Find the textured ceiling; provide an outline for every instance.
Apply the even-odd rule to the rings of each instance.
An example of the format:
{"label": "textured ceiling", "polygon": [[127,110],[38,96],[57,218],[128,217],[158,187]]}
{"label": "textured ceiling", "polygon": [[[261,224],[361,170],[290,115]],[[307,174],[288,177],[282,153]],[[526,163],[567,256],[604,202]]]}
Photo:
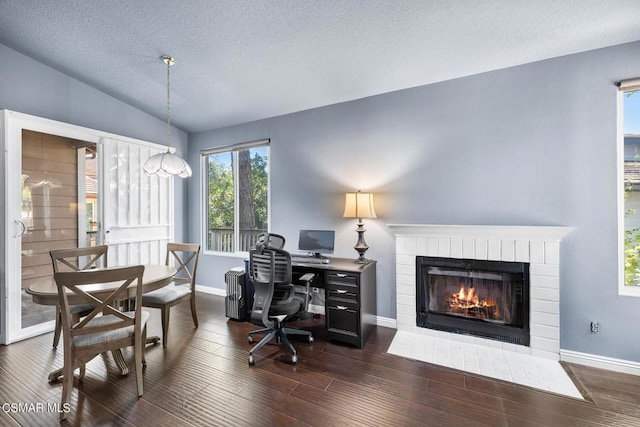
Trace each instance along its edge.
{"label": "textured ceiling", "polygon": [[166,53],[176,57],[177,64],[171,69],[172,123],[186,132],[198,132],[336,103],[582,51],[640,40],[640,1],[636,0],[340,0],[74,0],[0,0],[0,42],[37,60],[159,118],[165,119],[166,69],[159,56]]}

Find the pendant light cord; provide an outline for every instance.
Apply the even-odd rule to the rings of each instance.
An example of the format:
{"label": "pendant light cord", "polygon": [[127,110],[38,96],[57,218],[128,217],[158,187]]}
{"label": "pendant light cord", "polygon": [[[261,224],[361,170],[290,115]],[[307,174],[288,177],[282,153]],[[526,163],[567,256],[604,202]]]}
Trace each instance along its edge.
{"label": "pendant light cord", "polygon": [[167,114],[166,112],[167,120],[167,140],[168,152],[171,146],[171,131],[170,108],[170,68],[173,62],[174,62],[173,58],[169,57],[165,57],[164,59],[167,64]]}

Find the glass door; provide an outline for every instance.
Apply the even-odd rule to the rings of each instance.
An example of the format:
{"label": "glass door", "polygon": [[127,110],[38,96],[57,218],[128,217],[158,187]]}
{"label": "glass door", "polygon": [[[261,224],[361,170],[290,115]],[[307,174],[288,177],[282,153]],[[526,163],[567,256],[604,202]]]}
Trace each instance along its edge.
{"label": "glass door", "polygon": [[37,325],[55,320],[55,307],[35,305],[25,290],[35,281],[52,276],[53,272],[49,255],[49,250],[88,246],[97,244],[94,217],[89,218],[86,207],[88,203],[97,205],[96,144],[65,137],[22,129],[21,169],[21,272],[21,329],[26,329]]}

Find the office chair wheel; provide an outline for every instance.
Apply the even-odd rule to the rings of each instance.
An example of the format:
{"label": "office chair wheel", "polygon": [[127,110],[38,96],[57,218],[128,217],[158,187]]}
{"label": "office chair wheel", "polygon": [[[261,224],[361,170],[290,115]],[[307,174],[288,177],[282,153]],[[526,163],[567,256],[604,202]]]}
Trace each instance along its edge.
{"label": "office chair wheel", "polygon": [[248,339],[247,340],[249,344],[252,344],[254,341],[252,336],[248,336]]}
{"label": "office chair wheel", "polygon": [[248,362],[250,366],[254,366],[255,364],[255,360],[253,356],[254,355],[250,355],[248,361]]}
{"label": "office chair wheel", "polygon": [[297,355],[293,354],[291,358],[291,362],[292,364],[296,364],[298,360]]}

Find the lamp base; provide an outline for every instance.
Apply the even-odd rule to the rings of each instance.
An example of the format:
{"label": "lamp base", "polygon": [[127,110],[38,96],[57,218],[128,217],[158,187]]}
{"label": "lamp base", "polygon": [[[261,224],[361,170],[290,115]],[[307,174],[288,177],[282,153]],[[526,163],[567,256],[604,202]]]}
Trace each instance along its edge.
{"label": "lamp base", "polygon": [[364,224],[360,221],[357,225],[356,231],[358,234],[358,240],[354,248],[359,254],[359,257],[353,262],[360,264],[366,264],[370,262],[369,260],[364,257],[365,253],[369,248],[364,239],[364,232],[366,231],[363,226]]}

